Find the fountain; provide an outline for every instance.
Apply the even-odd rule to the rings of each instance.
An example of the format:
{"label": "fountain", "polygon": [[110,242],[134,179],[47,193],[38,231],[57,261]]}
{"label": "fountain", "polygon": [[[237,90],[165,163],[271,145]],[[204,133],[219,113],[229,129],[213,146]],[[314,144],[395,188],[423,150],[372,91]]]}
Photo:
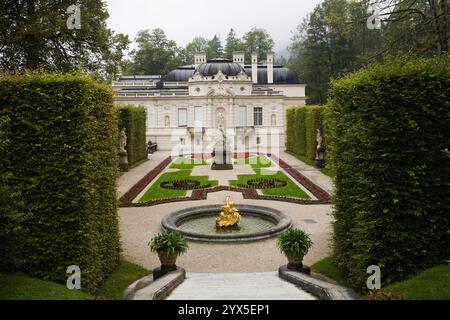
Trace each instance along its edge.
{"label": "fountain", "polygon": [[164,217],[162,221],[162,227],[166,230],[177,231],[183,234],[187,238],[192,240],[218,242],[249,241],[264,239],[275,236],[291,226],[291,218],[277,210],[265,207],[250,205],[235,205],[230,196],[227,196],[225,205],[212,205],[188,208],[172,213]]}
{"label": "fountain", "polygon": [[238,221],[239,223],[241,217],[238,211],[235,207],[233,201],[232,201],[230,196],[226,196],[226,203],[223,207],[223,211],[219,214],[219,216],[216,221],[216,228],[223,228],[225,229],[238,228]]}

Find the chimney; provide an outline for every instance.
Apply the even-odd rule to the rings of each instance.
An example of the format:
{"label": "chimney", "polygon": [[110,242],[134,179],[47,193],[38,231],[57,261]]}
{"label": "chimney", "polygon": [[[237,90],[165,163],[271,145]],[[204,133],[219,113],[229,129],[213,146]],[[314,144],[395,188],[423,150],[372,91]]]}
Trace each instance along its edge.
{"label": "chimney", "polygon": [[267,55],[267,83],[269,84],[273,84],[274,74],[274,53],[272,52],[268,52]]}
{"label": "chimney", "polygon": [[206,53],[204,52],[196,52],[194,55],[194,61],[195,67],[203,63],[206,63]]}
{"label": "chimney", "polygon": [[257,84],[258,82],[258,54],[256,53],[252,53],[251,57],[252,69],[252,77],[253,83]]}
{"label": "chimney", "polygon": [[241,51],[236,51],[234,52],[233,53],[233,62],[237,63],[243,67],[244,67],[245,61],[245,53]]}

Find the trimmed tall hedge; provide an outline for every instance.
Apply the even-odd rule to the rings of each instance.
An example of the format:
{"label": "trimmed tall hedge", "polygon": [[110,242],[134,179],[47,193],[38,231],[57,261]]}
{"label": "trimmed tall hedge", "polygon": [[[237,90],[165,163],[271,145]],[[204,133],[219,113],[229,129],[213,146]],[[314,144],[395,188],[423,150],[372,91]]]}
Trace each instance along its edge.
{"label": "trimmed tall hedge", "polygon": [[382,273],[382,286],[410,277],[427,267],[446,262],[450,257],[450,162],[448,149],[450,137],[450,61],[448,57],[439,59],[405,60],[401,59],[389,60],[384,64],[374,65],[332,83],[331,99],[326,108],[327,133],[328,149],[336,175],[334,202],[334,251],[336,262],[347,274],[353,285],[364,289],[367,277],[366,270],[369,265],[379,265]]}
{"label": "trimmed tall hedge", "polygon": [[298,107],[294,107],[287,109],[287,128],[286,149],[289,151],[299,155],[306,156],[314,161],[316,157],[317,140],[316,142],[316,129],[322,129],[322,118],[321,114],[323,107],[319,106],[300,106]]}
{"label": "trimmed tall hedge", "polygon": [[146,113],[145,108],[132,105],[125,105],[123,106],[119,106],[119,131],[125,128],[127,139],[128,162],[130,166],[142,160],[147,158],[146,126]]}
{"label": "trimmed tall hedge", "polygon": [[2,200],[8,199],[8,206],[21,215],[2,225],[7,232],[15,234],[20,229],[20,237],[14,248],[14,257],[9,250],[1,251],[14,260],[14,268],[38,277],[65,283],[67,279],[66,268],[71,265],[78,265],[81,269],[81,285],[83,290],[93,292],[108,273],[118,265],[120,258],[116,186],[118,171],[117,138],[118,134],[116,112],[113,106],[113,92],[109,87],[81,74],[47,74],[36,73],[20,76],[0,76],[0,136],[8,141],[7,152],[2,154],[1,169],[1,179],[9,185],[9,190],[3,190]]}

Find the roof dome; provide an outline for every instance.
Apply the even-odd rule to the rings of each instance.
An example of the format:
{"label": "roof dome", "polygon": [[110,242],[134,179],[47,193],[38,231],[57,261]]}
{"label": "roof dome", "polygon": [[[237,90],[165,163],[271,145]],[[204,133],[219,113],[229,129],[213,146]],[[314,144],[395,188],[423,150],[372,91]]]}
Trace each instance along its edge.
{"label": "roof dome", "polygon": [[171,71],[164,77],[164,81],[171,82],[186,82],[188,81],[190,77],[192,77],[195,71],[195,67],[193,66],[181,66]]}
{"label": "roof dome", "polygon": [[206,61],[208,62],[198,65],[198,69],[201,75],[206,76],[211,76],[216,75],[220,71],[227,76],[236,76],[242,71],[242,67],[237,63],[231,61],[231,60],[220,58],[216,59],[211,59]]}

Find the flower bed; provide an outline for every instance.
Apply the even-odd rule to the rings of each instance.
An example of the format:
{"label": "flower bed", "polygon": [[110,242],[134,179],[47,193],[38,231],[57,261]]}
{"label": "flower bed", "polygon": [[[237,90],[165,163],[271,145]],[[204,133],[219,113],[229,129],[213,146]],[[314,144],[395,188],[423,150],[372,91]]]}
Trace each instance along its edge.
{"label": "flower bed", "polygon": [[293,168],[283,160],[274,155],[269,156],[283,169],[297,181],[301,184],[308,190],[318,199],[328,202],[331,200],[331,196],[324,190],[315,184],[297,170]]}
{"label": "flower bed", "polygon": [[156,167],[140,180],[127,192],[119,199],[121,206],[131,203],[144,189],[153,180],[172,162],[172,157],[169,156],[164,160]]}
{"label": "flower bed", "polygon": [[238,192],[242,193],[244,199],[260,200],[279,201],[299,204],[306,205],[316,205],[327,204],[328,202],[321,200],[310,200],[280,196],[272,196],[260,195],[253,189],[249,189],[236,187],[224,186],[218,186],[213,188],[193,190],[191,197],[184,197],[163,199],[153,200],[148,202],[140,203],[131,203],[122,204],[121,207],[147,207],[164,204],[176,202],[206,200],[208,193],[220,192],[223,191]]}
{"label": "flower bed", "polygon": [[[249,158],[254,157],[258,154],[250,153],[233,153],[232,156],[233,159]],[[193,154],[189,156],[186,156],[193,159],[211,159],[212,157],[212,155],[208,154]]]}
{"label": "flower bed", "polygon": [[201,185],[201,182],[197,180],[185,179],[181,180],[164,181],[159,184],[161,188],[177,190],[193,190],[212,187],[211,186],[211,182],[205,185]]}
{"label": "flower bed", "polygon": [[248,188],[225,186],[219,186],[208,188],[203,186],[199,189],[195,189],[190,197],[179,197],[175,198],[159,199],[141,203],[131,203],[153,179],[154,180],[172,161],[172,157],[168,157],[142,179],[120,198],[120,203],[121,207],[146,207],[174,202],[187,201],[206,200],[208,193],[211,193],[223,191],[238,192],[242,193],[244,199],[266,200],[273,201],[280,201],[306,205],[327,204],[331,201],[331,196],[321,188],[316,185],[302,174],[293,168],[285,162],[272,154],[267,154],[277,163],[296,180],[308,189],[318,200],[310,200],[280,196],[259,195],[257,191],[253,188]]}
{"label": "flower bed", "polygon": [[266,189],[279,188],[283,187],[287,185],[286,181],[274,178],[268,179],[270,178],[259,178],[257,179],[250,179],[244,184],[237,184],[237,186],[241,188],[262,189]]}

